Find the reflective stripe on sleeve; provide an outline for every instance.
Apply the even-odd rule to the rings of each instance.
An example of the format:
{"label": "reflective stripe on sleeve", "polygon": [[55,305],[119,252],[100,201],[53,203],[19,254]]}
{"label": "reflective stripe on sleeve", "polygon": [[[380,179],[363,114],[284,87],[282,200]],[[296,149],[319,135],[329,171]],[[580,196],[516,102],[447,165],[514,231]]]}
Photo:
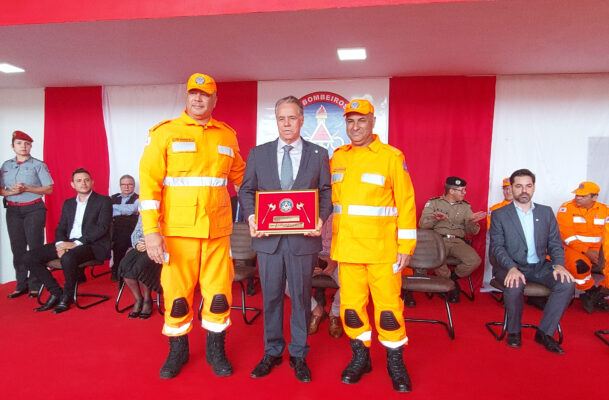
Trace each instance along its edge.
{"label": "reflective stripe on sleeve", "polygon": [[160,201],[154,200],[141,200],[139,201],[139,205],[138,207],[139,211],[148,210],[159,210],[160,206]]}
{"label": "reflective stripe on sleeve", "polygon": [[385,177],[377,174],[363,173],[361,177],[361,181],[364,182],[374,184],[381,186],[384,186],[385,181]]}
{"label": "reflective stripe on sleeve", "polygon": [[580,216],[573,216],[573,223],[586,223],[586,222],[585,218],[584,218]]}
{"label": "reflective stripe on sleeve", "polygon": [[166,324],[164,326],[164,330],[165,334],[170,335],[180,335],[180,334],[185,332],[189,329],[191,325],[191,321],[186,324],[181,326],[182,327],[171,327]]}
{"label": "reflective stripe on sleeve", "polygon": [[223,324],[216,323],[204,320],[203,318],[201,322],[203,328],[209,331],[218,333],[224,331],[230,324],[230,318],[228,318],[226,322]]}
{"label": "reflective stripe on sleeve", "polygon": [[417,233],[416,229],[398,229],[398,239],[416,239],[417,237]]}
{"label": "reflective stripe on sleeve", "polygon": [[599,218],[595,218],[594,220],[594,224],[597,225],[601,225],[601,226],[605,225],[605,219],[600,218],[599,220]]}
{"label": "reflective stripe on sleeve", "polygon": [[333,173],[331,177],[331,182],[333,183],[338,182],[343,180],[344,174],[342,173]]}
{"label": "reflective stripe on sleeve", "polygon": [[227,178],[207,177],[166,177],[164,180],[164,185],[167,186],[197,187],[219,187],[227,185]]}
{"label": "reflective stripe on sleeve", "polygon": [[585,243],[600,243],[602,239],[602,237],[594,237],[588,236],[576,235],[576,238],[581,241]]}
{"label": "reflective stripe on sleeve", "polygon": [[398,216],[397,208],[393,207],[381,207],[373,206],[353,205],[349,205],[348,208],[347,214],[351,215],[368,216]]}
{"label": "reflective stripe on sleeve", "polygon": [[218,152],[221,154],[227,155],[231,157],[234,157],[234,154],[233,149],[227,146],[224,146],[218,145]]}

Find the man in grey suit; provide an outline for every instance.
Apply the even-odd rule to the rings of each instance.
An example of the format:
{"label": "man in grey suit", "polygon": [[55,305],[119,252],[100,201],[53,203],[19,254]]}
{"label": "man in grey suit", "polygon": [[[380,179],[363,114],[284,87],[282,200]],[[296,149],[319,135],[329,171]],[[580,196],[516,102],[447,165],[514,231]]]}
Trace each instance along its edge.
{"label": "man in grey suit", "polygon": [[[307,336],[310,319],[311,283],[313,268],[317,255],[322,248],[320,235],[323,222],[332,212],[329,161],[327,151],[321,147],[303,140],[300,136],[300,130],[304,122],[303,107],[296,97],[290,96],[278,100],[275,106],[276,119],[279,135],[277,140],[260,145],[251,150],[248,158],[243,182],[239,192],[239,198],[245,216],[248,216],[253,249],[257,251],[263,297],[265,355],[250,375],[255,378],[267,376],[274,366],[280,365],[285,345],[283,326],[284,292],[287,279],[291,294],[292,305],[290,323],[292,339],[288,347],[290,355],[290,365],[295,371],[296,378],[303,382],[311,382],[311,374],[305,360],[308,351]],[[316,231],[310,234],[276,235],[265,235],[257,231],[257,226],[254,220],[256,191],[299,190],[318,189],[319,217]]]}
{"label": "man in grey suit", "polygon": [[539,283],[550,288],[552,292],[544,309],[542,318],[535,336],[535,341],[543,345],[548,351],[560,354],[565,353],[553,337],[562,316],[573,296],[574,290],[573,276],[564,268],[564,251],[556,219],[550,207],[534,203],[531,200],[535,190],[535,175],[527,169],[521,169],[514,172],[510,178],[514,200],[512,204],[507,205],[493,212],[490,231],[490,253],[493,263],[495,279],[504,282],[504,302],[507,312],[507,345],[516,348],[521,347],[521,320],[522,316],[524,287],[528,281]]}

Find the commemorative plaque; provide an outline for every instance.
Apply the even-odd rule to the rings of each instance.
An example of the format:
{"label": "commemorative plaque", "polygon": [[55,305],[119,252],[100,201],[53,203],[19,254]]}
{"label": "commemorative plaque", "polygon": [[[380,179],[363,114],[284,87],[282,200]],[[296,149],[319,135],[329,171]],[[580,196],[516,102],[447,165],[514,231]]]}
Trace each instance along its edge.
{"label": "commemorative plaque", "polygon": [[262,191],[256,192],[256,211],[255,218],[258,228],[258,232],[270,234],[301,234],[315,231],[318,219],[318,191],[314,189],[312,190],[270,191]]}

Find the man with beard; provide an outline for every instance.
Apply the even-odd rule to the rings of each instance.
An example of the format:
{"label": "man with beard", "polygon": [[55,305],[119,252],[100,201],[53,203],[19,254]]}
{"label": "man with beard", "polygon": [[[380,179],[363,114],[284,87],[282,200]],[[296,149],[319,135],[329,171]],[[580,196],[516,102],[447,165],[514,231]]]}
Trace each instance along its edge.
{"label": "man with beard", "polygon": [[549,288],[552,292],[544,309],[542,318],[535,334],[535,341],[545,347],[548,351],[563,355],[563,350],[553,337],[559,322],[573,295],[574,288],[573,277],[564,267],[565,261],[562,243],[556,219],[550,207],[534,203],[531,200],[535,190],[535,175],[527,169],[521,169],[514,172],[510,178],[514,200],[512,204],[503,207],[493,212],[490,233],[490,254],[495,260],[493,264],[495,278],[506,286],[503,293],[505,307],[507,312],[507,345],[518,349],[521,345],[521,323],[523,308],[524,287],[529,282],[536,282]]}

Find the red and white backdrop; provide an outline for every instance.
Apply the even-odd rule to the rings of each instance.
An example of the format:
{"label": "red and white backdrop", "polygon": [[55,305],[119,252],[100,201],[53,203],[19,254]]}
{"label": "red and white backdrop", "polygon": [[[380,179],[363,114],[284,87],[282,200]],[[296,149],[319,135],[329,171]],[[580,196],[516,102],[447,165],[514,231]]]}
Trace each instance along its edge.
{"label": "red and white backdrop", "polygon": [[[236,82],[219,84],[219,98],[214,117],[227,122],[236,129],[244,159],[253,145],[276,138],[276,129],[273,125],[273,104],[280,97],[292,94],[306,102],[304,135],[331,150],[345,141],[344,126],[337,115],[345,100],[355,97],[366,97],[375,104],[377,117],[376,130],[383,140],[403,150],[414,183],[418,213],[429,197],[440,195],[445,176],[458,175],[468,182],[467,198],[475,211],[484,210],[501,199],[500,181],[515,169],[527,167],[538,176],[535,200],[550,205],[556,210],[560,203],[573,197],[571,192],[581,180],[594,180],[601,185],[601,202],[609,199],[609,75],[477,77],[422,77],[294,82]],[[24,130],[34,138],[33,155],[47,162],[55,182],[54,193],[46,199],[48,210],[47,239],[52,240],[63,200],[74,194],[69,185],[71,171],[79,166],[89,169],[95,181],[95,190],[104,194],[119,192],[118,178],[125,173],[137,177],[138,164],[148,130],[162,120],[176,117],[184,109],[184,85],[153,86],[64,88],[0,90],[0,131],[5,144],[0,147],[0,161],[15,156],[10,147],[10,133],[17,129]],[[0,282],[13,281],[14,275],[4,213],[0,213]],[[481,255],[486,252],[485,227],[475,239],[474,246]],[[475,277],[480,286],[483,280],[482,267]]]}

